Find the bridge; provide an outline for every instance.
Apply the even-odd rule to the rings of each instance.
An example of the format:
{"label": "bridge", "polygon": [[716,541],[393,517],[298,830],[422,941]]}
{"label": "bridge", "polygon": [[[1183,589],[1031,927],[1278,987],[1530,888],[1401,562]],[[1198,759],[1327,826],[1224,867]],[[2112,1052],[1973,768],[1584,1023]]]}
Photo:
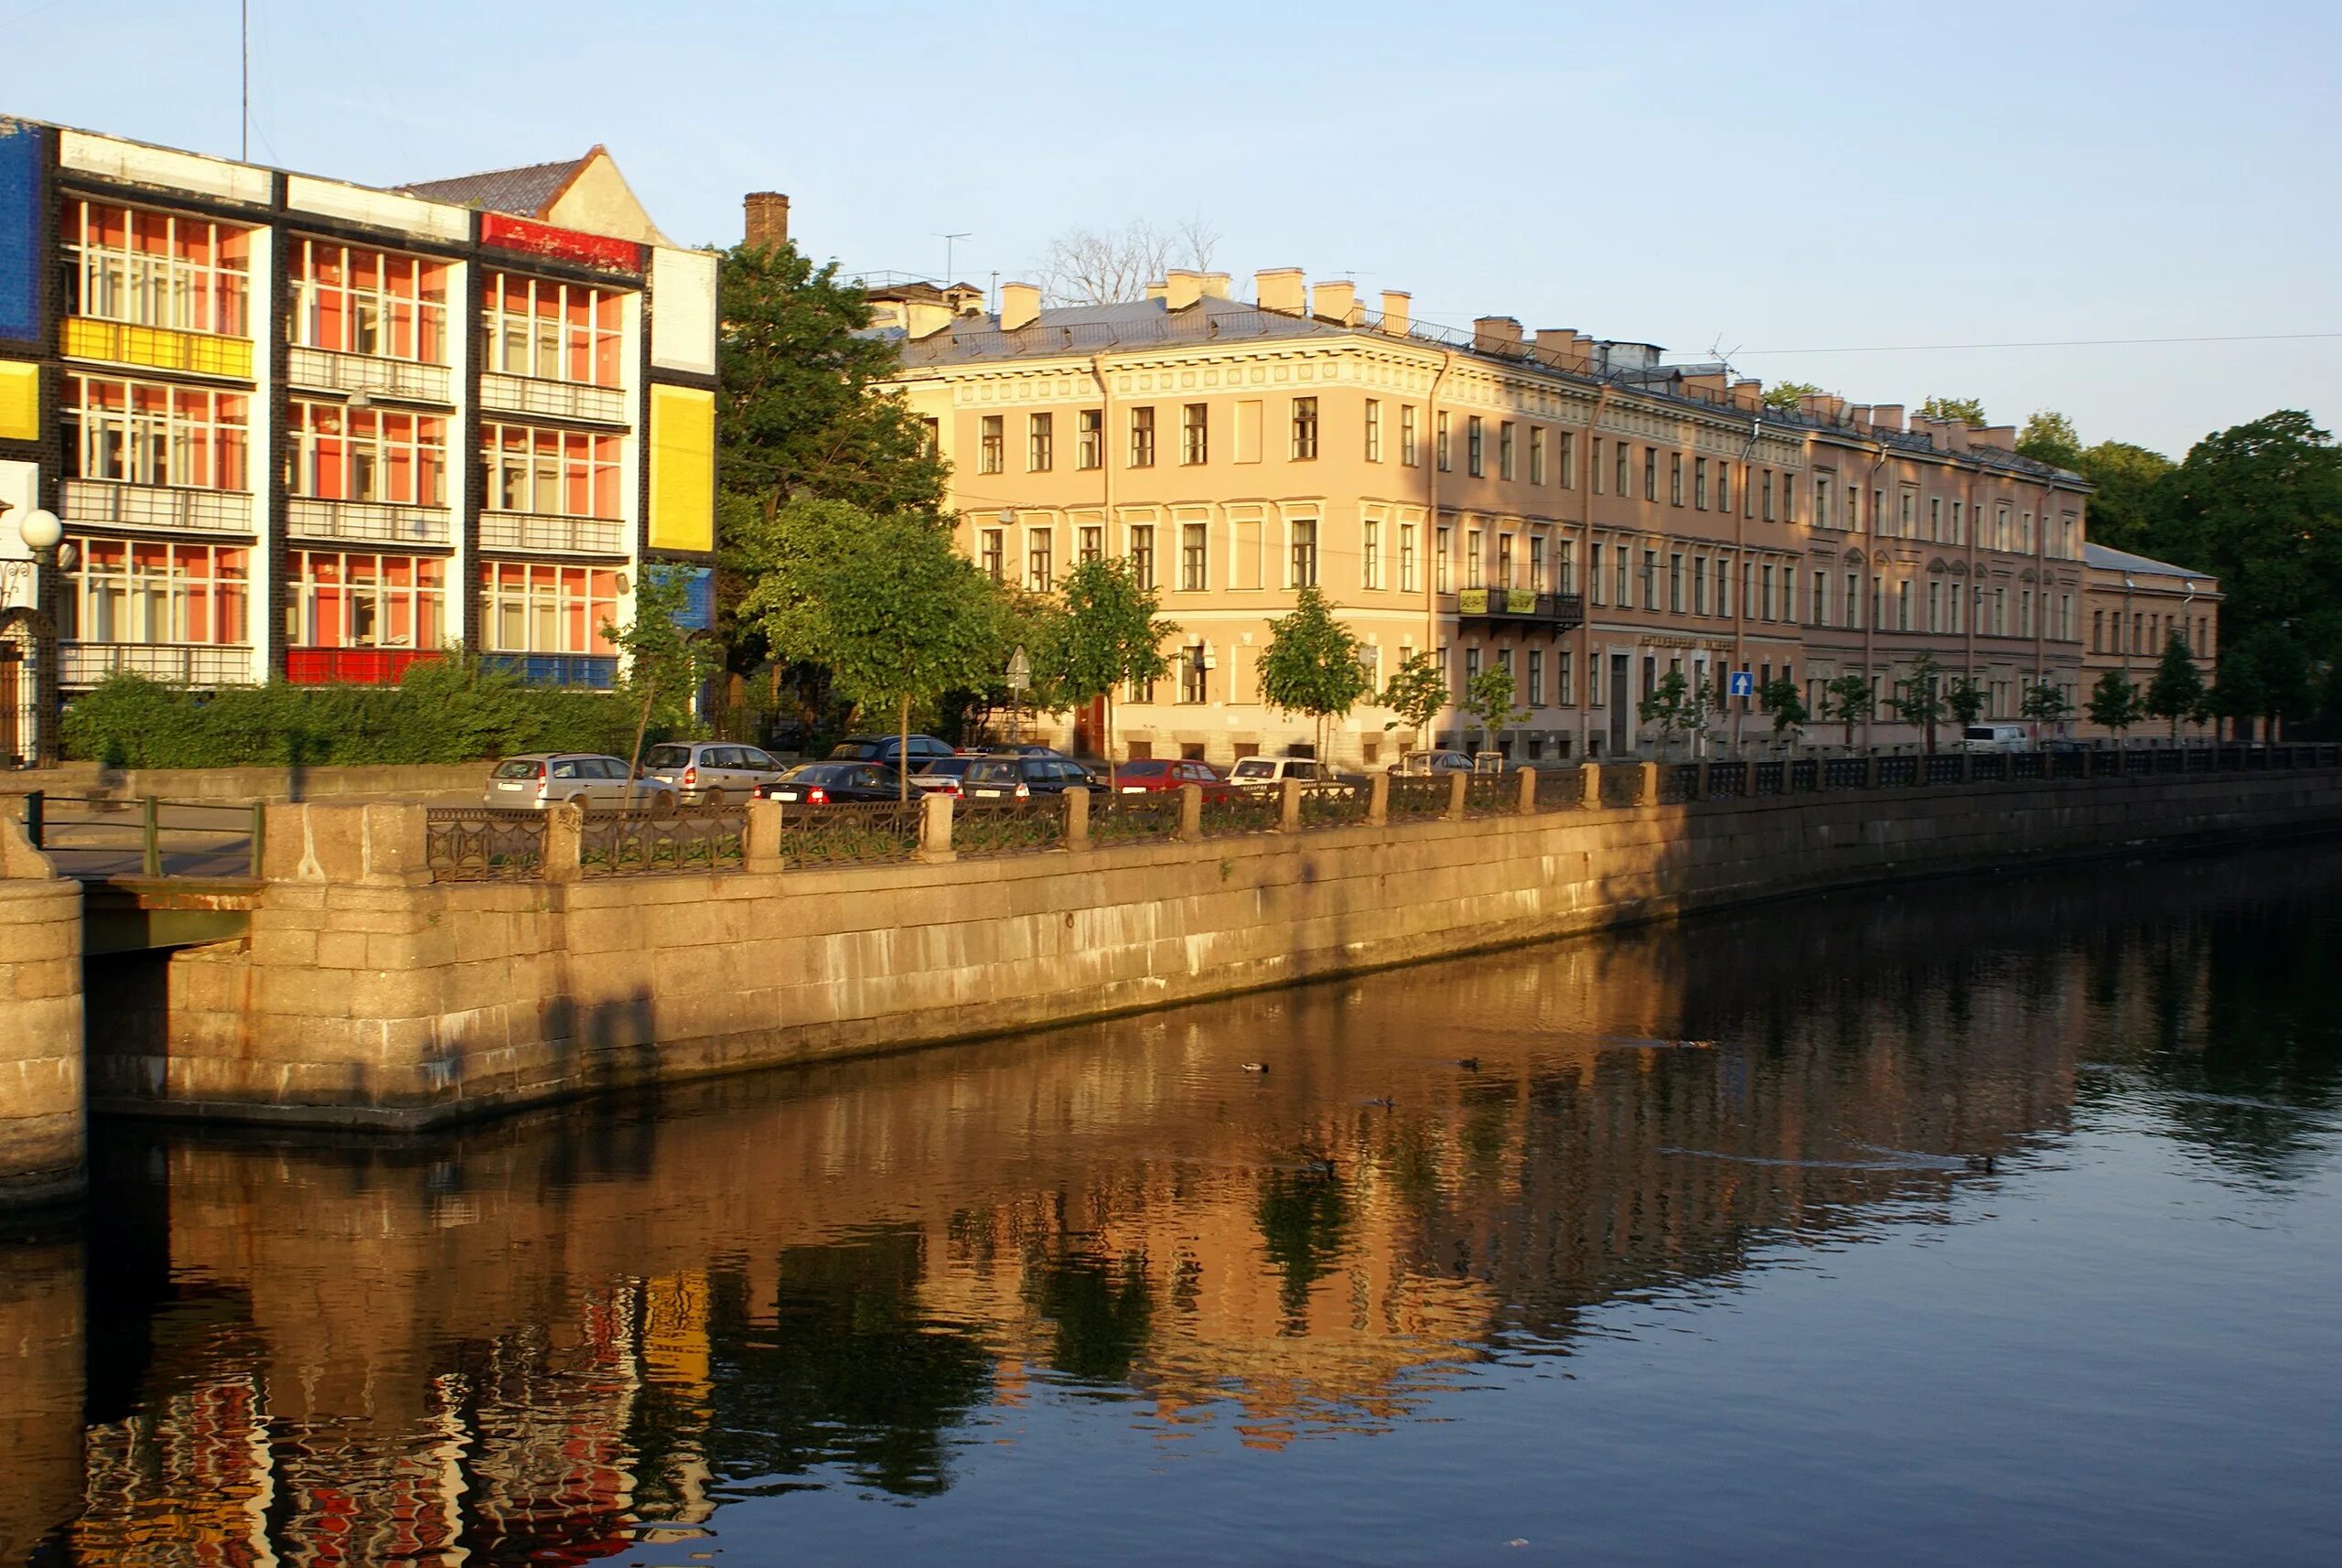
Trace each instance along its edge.
{"label": "bridge", "polygon": [[30,791],[17,797],[16,814],[31,846],[48,854],[59,872],[82,885],[85,956],[176,948],[244,938],[260,896],[266,816],[263,805]]}

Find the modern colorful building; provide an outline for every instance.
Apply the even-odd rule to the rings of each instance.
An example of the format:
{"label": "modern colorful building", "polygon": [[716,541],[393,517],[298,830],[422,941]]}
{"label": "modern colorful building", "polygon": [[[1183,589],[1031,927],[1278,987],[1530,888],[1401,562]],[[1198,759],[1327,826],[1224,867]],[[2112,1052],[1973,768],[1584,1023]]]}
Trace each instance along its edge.
{"label": "modern colorful building", "polygon": [[68,696],[122,669],[203,689],[267,681],[385,682],[455,642],[477,648],[539,682],[607,687],[619,670],[605,625],[627,623],[642,574],[666,564],[693,575],[693,617],[705,624],[714,542],[716,257],[674,245],[650,222],[607,154],[387,190],[0,117],[0,561],[27,557],[17,524],[37,508],[62,519],[65,541],[48,581],[20,565],[0,580],[0,660],[17,667],[0,753],[28,752],[27,650],[44,604],[57,636],[57,680]]}

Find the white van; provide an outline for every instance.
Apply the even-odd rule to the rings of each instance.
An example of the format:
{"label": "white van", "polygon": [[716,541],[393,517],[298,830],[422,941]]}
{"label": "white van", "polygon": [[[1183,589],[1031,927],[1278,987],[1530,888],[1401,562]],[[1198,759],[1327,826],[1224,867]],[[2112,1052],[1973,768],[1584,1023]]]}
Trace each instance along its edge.
{"label": "white van", "polygon": [[1979,724],[1965,726],[1962,738],[1964,749],[1970,752],[2022,752],[2033,749],[2033,744],[2026,726],[2017,724]]}

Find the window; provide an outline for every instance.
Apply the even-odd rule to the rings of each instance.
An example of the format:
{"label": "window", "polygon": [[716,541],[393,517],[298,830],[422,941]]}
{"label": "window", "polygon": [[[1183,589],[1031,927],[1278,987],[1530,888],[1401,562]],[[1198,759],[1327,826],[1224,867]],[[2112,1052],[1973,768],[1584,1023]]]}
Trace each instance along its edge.
{"label": "window", "polygon": [[1657,575],[1658,550],[1647,547],[1642,553],[1641,573],[1642,607],[1648,610],[1658,608],[1658,591]]}
{"label": "window", "polygon": [[1438,470],[1444,472],[1452,470],[1449,414],[1444,410],[1436,414],[1435,430],[1435,460]]}
{"label": "window", "polygon": [[1692,612],[1696,615],[1705,615],[1708,609],[1709,593],[1707,559],[1703,556],[1694,558],[1692,564]]}
{"label": "window", "polygon": [[1183,650],[1181,661],[1181,702],[1191,704],[1201,704],[1209,700],[1209,657],[1206,646],[1200,642],[1187,645]]}
{"label": "window", "polygon": [[1094,525],[1080,526],[1078,534],[1077,557],[1078,563],[1086,564],[1100,560],[1103,553],[1102,542],[1103,528]]}
{"label": "window", "polygon": [[246,487],[248,394],[81,375],[66,375],[64,410],[69,471],[73,477],[149,485],[237,491]]}
{"label": "window", "polygon": [[1204,591],[1208,585],[1208,539],[1207,525],[1200,523],[1188,523],[1181,525],[1181,590],[1194,592]]}
{"label": "window", "polygon": [[1004,530],[994,528],[982,531],[979,535],[979,547],[978,557],[980,568],[986,576],[994,583],[1004,582]]}
{"label": "window", "polygon": [[1774,489],[1774,474],[1770,468],[1763,470],[1761,480],[1761,515],[1763,520],[1768,521],[1774,521],[1775,515]]}
{"label": "window", "polygon": [[1295,589],[1316,586],[1317,583],[1317,525],[1315,520],[1302,519],[1291,522],[1291,560],[1289,586]]}
{"label": "window", "polygon": [[1399,534],[1400,562],[1400,590],[1409,594],[1417,591],[1417,529],[1415,524],[1409,522],[1400,524]]}
{"label": "window", "polygon": [[288,553],[287,642],[296,647],[437,650],[446,642],[445,614],[445,562],[439,558],[296,550]]}
{"label": "window", "polygon": [[1657,448],[1646,446],[1644,451],[1643,495],[1646,501],[1657,501]]}
{"label": "window", "polygon": [[1670,553],[1669,568],[1668,607],[1671,613],[1681,615],[1685,604],[1684,583],[1684,556],[1681,552]]}
{"label": "window", "polygon": [[1129,467],[1149,467],[1155,464],[1155,409],[1151,406],[1133,407],[1130,413],[1129,439]]}
{"label": "window", "polygon": [[1481,650],[1477,645],[1466,649],[1464,652],[1464,686],[1467,690],[1479,674],[1482,667]]}
{"label": "window", "polygon": [[1500,532],[1498,537],[1498,563],[1496,585],[1509,590],[1515,585],[1514,570],[1515,564],[1514,537],[1510,532]]}
{"label": "window", "polygon": [[59,218],[66,267],[64,308],[68,314],[169,329],[238,337],[249,337],[250,231],[211,221],[94,201],[68,200]]}
{"label": "window", "polygon": [[1630,447],[1627,442],[1614,440],[1615,473],[1614,493],[1623,498],[1629,495],[1629,478]]}
{"label": "window", "polygon": [[349,409],[340,404],[295,400],[289,410],[294,456],[289,489],[294,495],[319,499],[429,506],[444,506],[446,461],[445,423],[441,417],[381,408]]}
{"label": "window", "polygon": [[1543,533],[1531,535],[1530,543],[1530,581],[1528,585],[1531,591],[1542,594],[1552,590],[1547,575],[1547,542]]}
{"label": "window", "polygon": [[1476,528],[1465,531],[1465,588],[1475,589],[1483,586],[1484,558],[1483,532]]}
{"label": "window", "polygon": [[298,346],[432,364],[447,364],[446,317],[447,263],[305,237],[291,256],[291,340]]}
{"label": "window", "polygon": [[1543,657],[1542,650],[1532,649],[1527,651],[1525,663],[1526,674],[1526,705],[1533,708],[1545,706]]}
{"label": "window", "polygon": [[1948,532],[1946,542],[1956,545],[1962,542],[1962,503],[1957,499],[1950,501]]}
{"label": "window", "polygon": [[1770,564],[1761,565],[1759,574],[1760,592],[1758,618],[1768,622],[1775,619],[1776,596],[1776,566]]}
{"label": "window", "polygon": [[59,592],[59,634],[64,639],[105,642],[235,645],[248,642],[248,551],[242,548],[152,541],[95,538],[77,540],[78,564],[65,575]]}
{"label": "window", "polygon": [[1499,423],[1499,476],[1501,480],[1509,481],[1516,478],[1516,426],[1514,422],[1507,421]]}
{"label": "window", "polygon": [[616,650],[604,636],[601,628],[617,620],[619,568],[488,561],[479,566],[485,638],[490,652],[613,655]]}
{"label": "window", "polygon": [[1592,603],[1597,607],[1606,604],[1604,566],[1605,545],[1599,542],[1589,544],[1589,570]]}
{"label": "window", "polygon": [[1370,591],[1382,587],[1380,553],[1380,523],[1374,520],[1365,520],[1361,524],[1361,585]]}
{"label": "window", "polygon": [[1434,591],[1440,594],[1451,592],[1451,570],[1450,560],[1452,530],[1446,525],[1437,527],[1434,533]]}
{"label": "window", "polygon": [[1683,460],[1681,453],[1671,453],[1670,489],[1671,504],[1679,507],[1685,503]]}
{"label": "window", "polygon": [[922,455],[931,458],[940,456],[941,448],[940,419],[933,417],[922,417],[919,422],[920,429],[920,448]]}
{"label": "window", "polygon": [[1575,563],[1574,541],[1563,539],[1558,542],[1559,591],[1563,594],[1574,594],[1577,592]]}
{"label": "window", "polygon": [[1781,476],[1781,519],[1784,522],[1794,523],[1797,520],[1795,507],[1796,493],[1790,475],[1785,472]]}
{"label": "window", "polygon": [[1563,649],[1556,650],[1555,693],[1555,704],[1566,706],[1574,703],[1574,668],[1573,650]]}
{"label": "window", "polygon": [[1818,475],[1814,481],[1815,504],[1814,525],[1818,527],[1828,528],[1832,526],[1831,506],[1831,478]]}
{"label": "window", "polygon": [[483,290],[484,370],[506,374],[607,387],[621,385],[622,294],[586,285],[556,282],[499,271],[488,274]]}
{"label": "window", "polygon": [[1812,575],[1811,588],[1809,603],[1812,624],[1818,627],[1829,626],[1827,581],[1825,573],[1816,570]]}
{"label": "window", "polygon": [[1376,399],[1370,399],[1365,401],[1364,453],[1366,460],[1372,462],[1382,461],[1381,402]]}
{"label": "window", "polygon": [[2019,636],[2031,636],[2034,632],[2034,593],[2031,588],[2020,589],[2018,632]]}
{"label": "window", "polygon": [[1028,415],[1028,437],[1027,471],[1047,472],[1053,468],[1053,414],[1047,413],[1038,413]]}
{"label": "window", "polygon": [[1054,588],[1054,529],[1045,526],[1028,527],[1026,533],[1027,555],[1026,587],[1034,592],[1048,592]]}
{"label": "window", "polygon": [[1295,460],[1311,460],[1316,457],[1318,450],[1318,400],[1314,396],[1294,398],[1293,402],[1291,439],[1292,456]]}
{"label": "window", "polygon": [[1876,533],[1882,531],[1885,525],[1885,497],[1883,489],[1874,489],[1871,493],[1870,519],[1872,531]]}
{"label": "window", "polygon": [[1565,489],[1576,488],[1575,454],[1574,436],[1573,433],[1563,432],[1559,435],[1559,486]]}
{"label": "window", "polygon": [[1151,590],[1156,585],[1155,541],[1155,530],[1152,524],[1132,525],[1129,531],[1129,548],[1133,575],[1140,588]]}
{"label": "window", "polygon": [[1732,509],[1732,467],[1729,461],[1720,460],[1717,465],[1716,477],[1716,510],[1728,513]]}
{"label": "window", "polygon": [[1845,575],[1844,613],[1843,625],[1849,628],[1857,628],[1861,626],[1860,610],[1860,576],[1858,573],[1850,572]]}
{"label": "window", "polygon": [[1403,405],[1401,410],[1401,460],[1403,466],[1418,466],[1420,462],[1418,434],[1418,411],[1413,405]]}
{"label": "window", "polygon": [[1928,587],[1925,629],[1931,633],[1942,630],[1941,601],[1942,585],[1939,581],[1931,579]]}
{"label": "window", "polygon": [[1943,520],[1943,499],[1939,496],[1928,497],[1928,539],[1940,543]]}
{"label": "window", "polygon": [[1627,545],[1620,543],[1614,549],[1616,600],[1617,607],[1626,608],[1631,606],[1629,584],[1630,571],[1629,551]]}
{"label": "window", "polygon": [[1483,477],[1485,473],[1485,433],[1483,417],[1475,415],[1467,417],[1467,473],[1473,477]]}
{"label": "window", "polygon": [[1082,470],[1099,469],[1102,463],[1102,409],[1084,409],[1077,413],[1077,468]]}
{"label": "window", "polygon": [[1004,468],[1004,415],[985,415],[980,419],[979,473],[1000,474]]}
{"label": "window", "polygon": [[1208,405],[1201,403],[1192,403],[1183,405],[1182,420],[1181,461],[1183,465],[1195,466],[1206,464],[1209,458],[1209,421]]}
{"label": "window", "polygon": [[1546,432],[1543,426],[1532,426],[1530,433],[1529,461],[1529,483],[1542,486],[1545,483],[1546,465]]}
{"label": "window", "polygon": [[1728,558],[1720,555],[1713,562],[1713,578],[1717,616],[1729,618],[1733,614],[1730,583],[1730,564]]}
{"label": "window", "polygon": [[[1708,510],[1709,491],[1709,462],[1705,457],[1695,458],[1694,472],[1694,503],[1697,510]],[[1677,462],[1677,474],[1680,493],[1681,463],[1679,458]],[[1681,498],[1679,493],[1676,499],[1679,505]]]}
{"label": "window", "polygon": [[484,460],[488,470],[487,508],[509,512],[606,519],[620,517],[620,435],[513,424],[484,424],[481,428]]}

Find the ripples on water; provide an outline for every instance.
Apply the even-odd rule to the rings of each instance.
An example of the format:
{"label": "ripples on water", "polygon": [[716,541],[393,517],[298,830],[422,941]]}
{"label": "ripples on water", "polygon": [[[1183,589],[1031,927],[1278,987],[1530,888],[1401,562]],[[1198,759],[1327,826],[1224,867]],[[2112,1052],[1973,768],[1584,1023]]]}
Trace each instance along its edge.
{"label": "ripples on water", "polygon": [[399,1144],[103,1128],[90,1223],[0,1248],[0,1563],[902,1562],[1946,1562],[2333,1561],[2337,1509],[2342,1064],[2329,978],[2342,956],[2342,855],[2291,852],[1909,887],[1795,904],[978,1046],[711,1084]]}

